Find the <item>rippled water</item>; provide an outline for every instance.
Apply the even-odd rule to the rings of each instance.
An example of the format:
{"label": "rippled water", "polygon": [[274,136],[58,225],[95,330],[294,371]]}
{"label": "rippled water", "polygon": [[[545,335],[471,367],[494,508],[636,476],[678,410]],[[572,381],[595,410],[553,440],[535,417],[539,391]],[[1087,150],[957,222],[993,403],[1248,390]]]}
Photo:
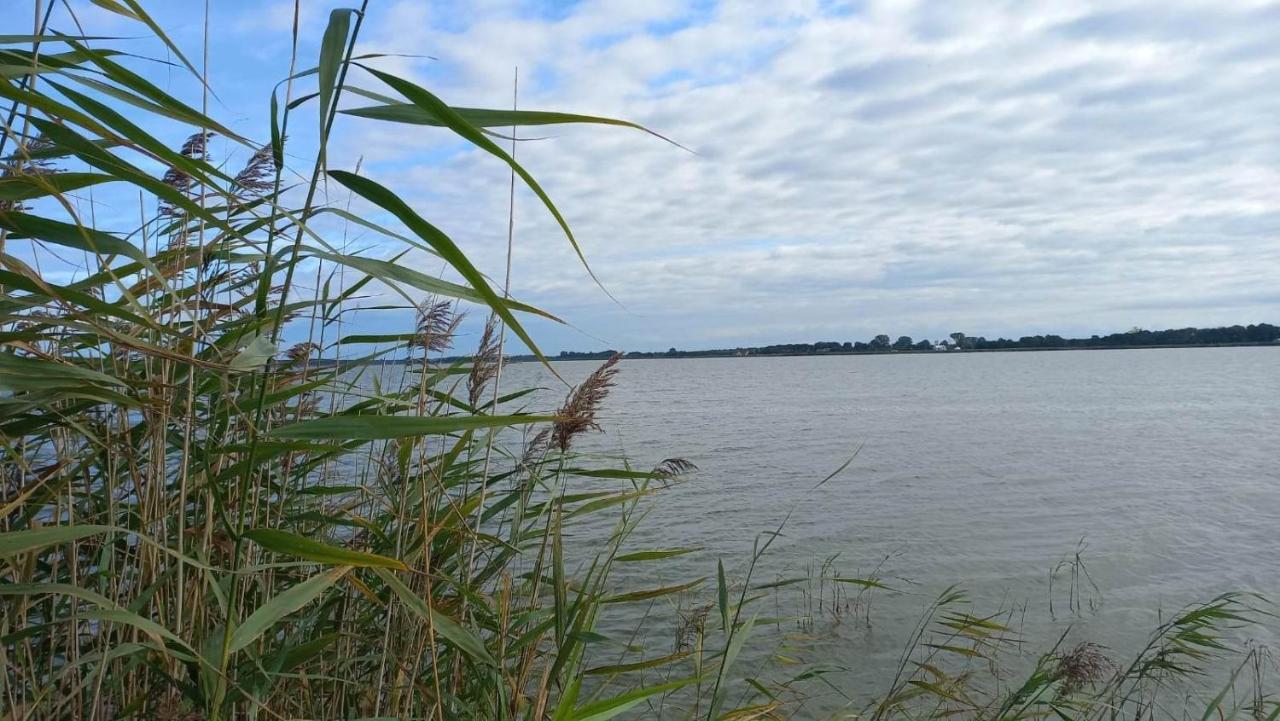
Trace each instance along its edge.
{"label": "rippled water", "polygon": [[[1069,622],[1077,637],[1103,641],[1119,655],[1137,648],[1164,612],[1227,590],[1252,590],[1280,599],[1280,348],[1208,348],[1095,351],[626,361],[603,418],[606,433],[583,446],[599,452],[623,450],[643,466],[674,455],[693,460],[701,469],[691,481],[659,495],[654,512],[635,538],[634,547],[700,546],[703,552],[644,569],[653,584],[714,574],[716,557],[740,572],[756,536],[793,513],[760,578],[767,580],[835,554],[843,575],[866,573],[883,561],[882,575],[906,594],[882,594],[874,600],[870,629],[849,619],[820,628],[821,640],[790,651],[806,660],[856,666],[849,687],[872,686],[881,675],[867,668],[889,668],[931,595],[954,583],[970,591],[979,610],[1025,604],[1016,619],[1032,651],[1046,647]],[[1083,559],[1101,594],[1084,589],[1098,610],[1075,615],[1066,612],[1068,578],[1055,583],[1056,621],[1049,617],[1049,571],[1084,538]],[[511,387],[530,382],[553,385],[543,369],[524,363],[507,368]],[[570,382],[583,378],[597,363],[570,361],[556,366]],[[815,491],[814,485],[856,453],[845,473]],[[1280,638],[1274,623],[1253,633],[1265,641]],[[539,404],[554,406],[562,391],[545,393]],[[651,623],[651,638],[673,632]]]}

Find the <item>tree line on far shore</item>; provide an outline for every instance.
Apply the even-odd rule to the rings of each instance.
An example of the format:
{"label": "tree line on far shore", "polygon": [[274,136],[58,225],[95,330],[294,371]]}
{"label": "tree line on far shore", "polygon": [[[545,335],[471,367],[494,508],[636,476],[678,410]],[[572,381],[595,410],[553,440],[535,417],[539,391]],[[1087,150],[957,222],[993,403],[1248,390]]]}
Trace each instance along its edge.
{"label": "tree line on far shore", "polygon": [[[627,352],[625,358],[666,358],[866,353],[964,351],[981,351],[1035,349],[1098,349],[1155,346],[1206,346],[1280,343],[1280,326],[1264,323],[1211,328],[1184,328],[1153,331],[1139,328],[1103,336],[1093,335],[1087,338],[1066,338],[1054,334],[991,339],[954,332],[936,342],[928,339],[917,340],[904,335],[894,340],[888,334],[880,334],[867,341],[832,341],[702,350],[680,350],[673,347],[664,352]],[[560,351],[558,359],[599,359],[615,354],[613,350],[597,351]],[[511,356],[510,360],[522,360],[523,356]]]}

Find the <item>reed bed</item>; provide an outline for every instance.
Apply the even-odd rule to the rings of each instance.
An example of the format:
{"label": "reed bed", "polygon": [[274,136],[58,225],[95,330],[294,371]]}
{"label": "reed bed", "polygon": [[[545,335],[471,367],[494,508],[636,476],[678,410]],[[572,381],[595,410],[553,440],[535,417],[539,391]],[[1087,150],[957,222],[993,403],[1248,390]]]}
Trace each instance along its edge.
{"label": "reed bed", "polygon": [[[756,628],[803,624],[849,607],[848,596],[827,589],[850,588],[864,610],[884,583],[832,574],[757,583],[754,569],[783,529],[763,534],[742,572],[657,586],[621,587],[612,574],[618,564],[660,564],[692,549],[629,547],[650,498],[694,469],[677,457],[649,469],[595,466],[575,452],[575,440],[597,428],[597,414],[620,367],[613,357],[547,413],[528,407],[531,390],[502,387],[503,344],[509,336],[538,351],[521,320],[554,315],[513,298],[472,264],[462,247],[387,187],[361,173],[330,167],[326,148],[351,116],[456,136],[488,154],[531,189],[577,251],[577,241],[552,200],[503,146],[505,128],[567,122],[639,127],[603,117],[459,107],[353,53],[367,7],[332,13],[315,58],[296,58],[270,98],[271,120],[261,139],[244,137],[144,78],[133,58],[88,35],[55,34],[38,14],[33,34],[0,37],[0,94],[7,110],[0,146],[0,455],[0,719],[446,719],[773,718],[805,714],[809,689],[823,686],[830,669],[748,676],[734,664]],[[839,715],[925,718],[1155,718],[1161,691],[1228,651],[1219,634],[1259,613],[1251,599],[1230,595],[1188,610],[1162,626],[1136,661],[1120,668],[1089,644],[1046,654],[1021,686],[985,674],[1007,637],[997,620],[970,614],[961,593],[949,591],[930,606],[883,698],[841,701]],[[676,649],[644,648],[600,633],[601,618],[654,604],[683,598]],[[1253,696],[1221,695],[1204,703],[1205,718],[1244,711],[1274,721],[1280,710],[1261,690],[1264,653],[1250,649],[1229,680],[1257,675]],[[411,328],[384,334],[349,333],[346,319],[374,290],[416,313]],[[204,74],[135,0],[98,2],[165,44],[188,83],[209,93]],[[454,283],[399,260],[349,252],[343,238],[356,231],[448,267]],[[468,360],[447,363],[464,306],[489,319]],[[804,588],[805,608],[759,614],[791,586]],[[570,527],[607,524],[589,545],[565,548]],[[319,126],[315,144],[297,146],[289,130],[302,122]],[[72,278],[41,268],[78,266]],[[213,139],[233,155],[212,158]],[[351,213],[351,201],[378,212]]]}

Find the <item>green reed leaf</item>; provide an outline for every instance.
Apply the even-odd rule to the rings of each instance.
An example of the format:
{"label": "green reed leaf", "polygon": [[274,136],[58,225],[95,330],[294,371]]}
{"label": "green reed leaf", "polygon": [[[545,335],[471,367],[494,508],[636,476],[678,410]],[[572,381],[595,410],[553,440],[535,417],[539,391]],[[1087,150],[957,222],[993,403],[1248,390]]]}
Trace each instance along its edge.
{"label": "green reed leaf", "polygon": [[271,431],[269,435],[276,438],[362,440],[374,440],[426,435],[438,435],[468,430],[554,422],[555,416],[516,415],[512,416],[407,416],[351,415],[321,418],[279,427]]}
{"label": "green reed leaf", "polygon": [[673,585],[650,589],[619,594],[605,598],[602,602],[606,604],[635,602],[674,594],[694,588],[704,582],[707,578],[703,577],[683,584]]}
{"label": "green reed leaf", "polygon": [[320,656],[327,648],[342,637],[337,633],[331,633],[282,650],[262,665],[278,673],[288,672],[305,663]]}
{"label": "green reed leaf", "polygon": [[23,390],[35,390],[62,385],[73,385],[86,383],[101,384],[110,386],[125,385],[122,381],[100,372],[78,366],[35,357],[19,356],[12,353],[0,353],[0,390],[16,391]]}
{"label": "green reed leaf", "polygon": [[437,634],[445,640],[475,660],[494,667],[496,662],[480,640],[468,630],[444,614],[429,606],[426,601],[406,586],[388,570],[374,567],[373,572],[388,585],[406,607],[423,619],[429,621]]}
{"label": "green reed leaf", "polygon": [[67,192],[94,185],[115,180],[113,176],[98,173],[76,172],[44,173],[28,175],[15,175],[0,177],[0,201],[22,201]]}
{"label": "green reed leaf", "polygon": [[126,241],[92,227],[63,222],[15,211],[0,211],[0,227],[13,233],[12,238],[25,238],[47,242],[93,253],[107,255],[122,255],[139,260],[145,257],[138,249]]}
{"label": "green reed leaf", "polygon": [[280,125],[280,118],[277,95],[274,90],[271,95],[269,109],[270,141],[272,152],[273,165],[277,171],[283,168],[283,137]]}
{"label": "green reed leaf", "polygon": [[469,283],[491,308],[540,360],[546,361],[537,346],[508,308],[507,303],[494,292],[484,277],[448,236],[420,216],[391,191],[370,179],[347,172],[337,170],[328,172],[331,177],[358,195],[393,214],[407,227],[425,241]]}
{"label": "green reed leaf", "polygon": [[576,709],[570,717],[571,721],[605,721],[625,712],[647,699],[657,695],[674,691],[699,681],[699,677],[692,677],[657,685],[638,689],[616,696],[591,703]]}
{"label": "green reed leaf", "polygon": [[169,641],[182,647],[189,648],[177,635],[153,620],[142,617],[135,613],[121,607],[107,607],[84,612],[83,616],[87,619],[91,619],[116,623],[134,627],[150,635],[158,642]]}
{"label": "green reed leaf", "polygon": [[554,714],[551,718],[551,721],[568,721],[572,714],[580,692],[581,686],[581,677],[575,677],[570,680],[569,684],[561,695],[558,701],[556,710]]}
{"label": "green reed leaf", "polygon": [[264,366],[276,354],[276,346],[266,334],[253,337],[238,354],[228,363],[231,369],[239,371],[247,371],[259,369]]}
{"label": "green reed leaf", "polygon": [[[637,123],[608,117],[547,111],[488,109],[451,106],[452,110],[460,117],[477,128],[491,127],[536,126],[571,124],[592,124],[616,126],[636,129],[679,147],[683,147],[666,137]],[[382,105],[346,109],[340,112],[351,116],[393,122],[441,127],[447,124],[426,108],[410,103],[389,102]]]}
{"label": "green reed leaf", "polygon": [[401,561],[384,556],[341,548],[273,528],[257,528],[245,532],[244,536],[267,549],[275,552],[331,565],[344,565],[356,567],[381,567],[408,570]]}
{"label": "green reed leaf", "polygon": [[97,66],[107,78],[166,109],[168,116],[179,119],[193,127],[213,131],[224,137],[244,145],[251,145],[245,138],[207,115],[180,101],[140,75],[111,59],[120,53],[103,50],[96,50],[77,42],[69,42],[72,46]]}
{"label": "green reed leaf", "polygon": [[173,52],[192,74],[203,83],[203,78],[192,63],[185,56],[179,48],[136,0],[90,0],[93,4],[125,17],[142,23]]}
{"label": "green reed leaf", "polygon": [[400,282],[435,295],[466,300],[486,305],[494,301],[512,310],[538,315],[559,322],[564,322],[552,314],[529,305],[506,298],[489,298],[475,289],[429,276],[399,263],[365,257],[328,252],[304,246],[304,255],[320,258],[362,271],[379,280]]}
{"label": "green reed leaf", "polygon": [[866,588],[873,588],[893,591],[894,589],[874,579],[849,577],[837,577],[828,579],[835,583],[854,585]]}
{"label": "green reed leaf", "polygon": [[38,42],[42,44],[47,43],[78,41],[117,40],[122,38],[115,36],[74,36],[51,34],[40,35],[2,34],[0,38],[0,45],[8,45],[12,44],[27,45]]}
{"label": "green reed leaf", "polygon": [[722,628],[725,634],[731,634],[729,600],[729,591],[722,559],[718,559],[717,564],[717,578],[718,608],[720,613],[722,624]]}
{"label": "green reed leaf", "polygon": [[0,557],[6,557],[99,534],[109,531],[112,527],[100,525],[67,525],[65,526],[52,526],[0,533]]}
{"label": "green reed leaf", "polygon": [[750,635],[757,620],[757,616],[753,616],[739,628],[734,629],[721,661],[711,705],[707,717],[709,719],[717,719],[728,693],[728,681],[731,669],[745,642]]}
{"label": "green reed leaf", "polygon": [[325,131],[325,125],[328,118],[331,103],[350,28],[351,17],[355,11],[349,9],[333,9],[330,14],[329,20],[321,40],[318,69],[319,124],[322,135]]}
{"label": "green reed leaf", "polygon": [[688,554],[701,550],[700,548],[678,548],[674,549],[656,550],[634,552],[617,556],[615,560],[618,562],[634,562],[656,560],[664,559]]}
{"label": "green reed leaf", "polygon": [[251,644],[282,619],[307,605],[351,570],[351,566],[341,566],[308,579],[289,588],[260,606],[233,631],[228,648],[228,653],[235,653]]}
{"label": "green reed leaf", "polygon": [[629,663],[594,667],[583,671],[584,675],[613,675],[657,667],[676,662],[690,655],[692,650],[684,650],[656,658]]}
{"label": "green reed leaf", "polygon": [[[45,303],[54,299],[81,306],[87,310],[105,317],[114,317],[167,333],[172,333],[170,329],[160,327],[151,318],[138,315],[125,309],[119,305],[103,301],[93,295],[68,287],[37,281],[32,278],[10,271],[0,270],[0,284],[9,292],[8,299],[0,302],[0,313],[24,307]],[[20,296],[11,292],[15,290],[25,290],[28,294]]]}
{"label": "green reed leaf", "polygon": [[638,471],[626,469],[594,469],[568,468],[563,471],[571,475],[593,478],[628,480],[661,480],[669,478],[667,475],[650,471]]}
{"label": "green reed leaf", "polygon": [[77,51],[58,53],[41,53],[37,55],[28,50],[0,49],[0,78],[19,78],[33,73],[40,75],[51,73],[60,73],[65,76],[67,70],[83,64],[88,59]]}
{"label": "green reed leaf", "polygon": [[113,130],[122,137],[151,153],[170,165],[192,176],[193,181],[208,184],[213,177],[230,182],[232,178],[200,158],[186,156],[169,148],[166,144],[145,131],[122,114],[90,97],[49,79],[47,82],[97,121]]}
{"label": "green reed leaf", "polygon": [[392,75],[369,68],[365,68],[371,73],[403,95],[407,99],[440,120],[442,124],[473,144],[505,162],[539,198],[555,219],[578,256],[580,262],[597,285],[608,294],[588,263],[583,252],[566,220],[537,181],[509,154],[440,99],[422,87]]}

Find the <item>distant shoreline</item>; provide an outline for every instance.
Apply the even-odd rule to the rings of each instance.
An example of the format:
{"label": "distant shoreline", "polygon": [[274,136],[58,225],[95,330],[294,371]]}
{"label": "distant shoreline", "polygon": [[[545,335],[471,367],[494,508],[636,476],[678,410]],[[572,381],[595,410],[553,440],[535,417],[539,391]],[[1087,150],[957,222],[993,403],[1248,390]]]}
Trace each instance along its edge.
{"label": "distant shoreline", "polygon": [[[714,351],[685,353],[674,355],[663,353],[623,354],[623,360],[687,360],[731,358],[752,359],[786,357],[870,356],[923,355],[961,355],[977,353],[1006,353],[1077,351],[1092,351],[1244,347],[1269,347],[1280,348],[1280,343],[1274,341],[1207,344],[1181,344],[1147,345],[1014,348],[960,349],[948,351],[925,350],[855,351],[793,352],[789,353],[741,354]],[[613,354],[608,352],[596,354],[576,354],[570,357],[548,356],[547,361],[557,362],[605,360]],[[508,356],[507,363],[539,362],[537,357],[530,355]],[[469,360],[468,356],[444,360]]]}
{"label": "distant shoreline", "polygon": [[[1280,341],[1264,341],[1205,344],[1168,344],[1053,347],[1031,347],[935,350],[918,349],[877,351],[857,350],[832,350],[817,352],[738,353],[733,351],[684,351],[674,355],[660,352],[638,352],[634,354],[624,353],[623,360],[687,360],[737,358],[749,359],[790,357],[874,356],[921,355],[943,356],[979,353],[1085,351],[1217,348],[1240,347],[1267,347],[1280,348]],[[597,353],[577,352],[570,356],[549,355],[546,360],[554,362],[598,361],[610,358],[614,351],[602,351]],[[421,363],[421,359],[399,359],[373,360],[372,365],[401,365],[409,363]],[[521,363],[540,362],[535,356],[528,354],[507,356],[507,363]],[[452,356],[432,360],[445,363],[468,362],[471,356]],[[313,365],[328,366],[337,363],[334,359],[313,360]]]}
{"label": "distant shoreline", "polygon": [[[1136,327],[1124,332],[1070,339],[1056,334],[1025,335],[1015,339],[1000,337],[992,339],[954,331],[939,341],[919,340],[903,335],[894,340],[890,335],[880,334],[868,341],[823,341],[808,343],[792,343],[685,351],[672,346],[668,351],[623,353],[625,359],[839,355],[877,355],[893,353],[929,353],[1052,350],[1100,350],[1146,348],[1217,347],[1280,345],[1280,326],[1264,323],[1207,328],[1184,327],[1152,331]],[[554,357],[559,360],[599,360],[613,356],[617,350],[606,349],[598,351],[562,351]],[[514,361],[537,360],[531,353],[510,358]]]}
{"label": "distant shoreline", "polygon": [[[1054,334],[1022,336],[1016,339],[1001,337],[992,339],[955,332],[938,341],[901,336],[895,341],[888,334],[880,334],[868,341],[824,341],[696,350],[638,351],[620,352],[624,360],[667,359],[790,357],[863,355],[980,353],[987,352],[1087,350],[1115,350],[1232,347],[1280,347],[1280,326],[1266,323],[1208,328],[1185,327],[1152,331],[1136,327],[1125,332],[1079,338],[1067,338]],[[616,348],[595,351],[562,351],[545,359],[561,361],[585,360],[601,361],[620,353]],[[412,349],[416,341],[411,335],[391,337],[368,336],[364,342],[395,340],[406,342],[405,350]],[[378,364],[394,365],[408,362],[421,363],[420,357],[410,360],[411,352],[405,356],[393,357],[372,361]],[[536,362],[541,358],[530,353],[506,355],[507,363]],[[465,363],[471,360],[470,354],[432,358],[437,363]],[[335,363],[333,359],[324,359],[321,364]],[[395,351],[390,349],[378,355]]]}

